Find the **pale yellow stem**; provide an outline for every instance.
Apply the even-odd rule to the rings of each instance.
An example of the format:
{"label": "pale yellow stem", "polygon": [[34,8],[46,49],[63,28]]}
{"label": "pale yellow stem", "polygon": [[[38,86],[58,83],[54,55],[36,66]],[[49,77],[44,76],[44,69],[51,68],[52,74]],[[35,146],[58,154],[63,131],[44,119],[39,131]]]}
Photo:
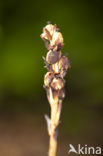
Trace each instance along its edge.
{"label": "pale yellow stem", "polygon": [[56,156],[57,148],[57,141],[52,134],[50,137],[49,150],[49,156]]}
{"label": "pale yellow stem", "polygon": [[50,132],[51,130],[50,136],[49,149],[49,156],[56,156],[57,148],[57,141],[56,132],[57,122],[56,124],[57,120],[57,110],[58,104],[56,104],[52,106],[51,109],[51,128]]}
{"label": "pale yellow stem", "polygon": [[[53,105],[51,105],[51,128],[50,133],[51,131],[50,135],[49,150],[49,156],[56,156],[57,150],[57,133],[56,135],[57,131],[57,128],[59,124],[60,114],[60,112],[58,115],[58,106],[59,106],[58,102]],[[58,116],[59,114],[59,118]]]}

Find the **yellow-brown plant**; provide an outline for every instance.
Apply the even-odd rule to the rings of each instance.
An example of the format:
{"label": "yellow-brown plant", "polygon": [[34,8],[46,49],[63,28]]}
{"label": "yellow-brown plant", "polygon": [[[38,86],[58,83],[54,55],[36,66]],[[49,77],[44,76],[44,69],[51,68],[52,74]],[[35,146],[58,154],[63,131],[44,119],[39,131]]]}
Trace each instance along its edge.
{"label": "yellow-brown plant", "polygon": [[57,148],[57,142],[58,130],[58,126],[60,121],[60,117],[62,105],[62,102],[65,96],[65,93],[64,88],[65,82],[64,78],[68,69],[69,67],[70,69],[70,64],[68,59],[67,57],[62,55],[61,50],[64,45],[63,41],[64,41],[63,37],[61,33],[57,27],[57,25],[48,24],[43,28],[43,32],[40,36],[43,40],[48,51],[46,57],[43,57],[44,61],[46,65],[45,67],[46,67],[48,71],[44,77],[44,88],[46,89],[47,95],[48,100],[51,108],[51,115],[50,119],[46,114],[45,117],[47,122],[48,132],[48,133],[50,137],[49,150],[48,155],[51,156],[56,156]]}

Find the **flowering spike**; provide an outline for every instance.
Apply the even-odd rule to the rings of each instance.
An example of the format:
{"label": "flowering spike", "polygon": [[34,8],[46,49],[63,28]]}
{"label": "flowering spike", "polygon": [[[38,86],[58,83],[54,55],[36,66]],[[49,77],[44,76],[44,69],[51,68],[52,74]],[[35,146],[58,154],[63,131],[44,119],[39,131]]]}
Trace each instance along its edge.
{"label": "flowering spike", "polygon": [[46,67],[48,71],[44,77],[44,85],[47,93],[47,97],[50,104],[51,110],[51,119],[46,115],[45,114],[45,118],[47,122],[48,131],[50,138],[49,152],[49,156],[56,156],[57,146],[57,137],[58,133],[57,132],[58,126],[60,122],[60,116],[61,112],[62,104],[63,99],[65,96],[64,88],[65,82],[64,78],[67,72],[67,71],[70,67],[70,63],[67,57],[62,55],[61,50],[63,48],[64,44],[64,40],[62,35],[60,31],[59,33],[59,29],[56,24],[52,25],[53,24],[49,23],[43,28],[43,32],[40,36],[44,42],[46,46],[47,50],[49,50],[46,56],[47,57],[43,57]]}

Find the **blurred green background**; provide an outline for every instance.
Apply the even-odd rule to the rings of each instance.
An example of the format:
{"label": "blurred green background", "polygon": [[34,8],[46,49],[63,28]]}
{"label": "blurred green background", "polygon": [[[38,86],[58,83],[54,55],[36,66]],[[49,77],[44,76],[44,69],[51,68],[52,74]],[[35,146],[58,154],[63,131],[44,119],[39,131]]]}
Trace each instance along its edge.
{"label": "blurred green background", "polygon": [[103,145],[103,120],[102,116],[103,110],[103,0],[63,0],[56,1],[28,0],[0,0],[0,139],[0,156],[42,156],[47,154],[48,146],[48,138],[44,116],[45,113],[50,114],[50,109],[46,98],[46,94],[43,88],[43,79],[47,69],[44,69],[44,63],[41,57],[46,55],[47,51],[42,40],[40,38],[40,34],[42,33],[42,29],[47,23],[45,22],[50,21],[54,24],[56,23],[63,35],[65,44],[63,50],[64,55],[67,51],[71,64],[71,68],[66,77],[66,96],[63,105],[60,128],[58,154],[59,156],[68,155],[69,144],[71,143],[76,145],[80,143],[82,144],[95,145]]}

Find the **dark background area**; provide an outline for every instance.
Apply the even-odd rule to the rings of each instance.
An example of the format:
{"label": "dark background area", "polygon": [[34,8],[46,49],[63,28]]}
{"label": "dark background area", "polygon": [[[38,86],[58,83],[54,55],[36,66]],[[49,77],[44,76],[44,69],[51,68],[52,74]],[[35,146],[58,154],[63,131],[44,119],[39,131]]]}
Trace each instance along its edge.
{"label": "dark background area", "polygon": [[103,146],[103,120],[102,116],[103,110],[103,0],[77,0],[50,1],[16,0],[0,0],[0,156],[43,156],[47,155],[49,138],[47,133],[46,124],[44,118],[44,114],[50,114],[50,108],[47,100],[45,91],[43,88],[43,79],[47,69],[44,69],[44,63],[41,57],[46,55],[47,51],[42,40],[40,38],[40,34],[42,33],[42,29],[46,24],[47,21],[51,21],[53,25],[56,23],[63,35],[65,44],[63,50],[62,49],[63,54],[67,53],[71,63],[71,68],[66,77],[66,97],[63,103],[63,107],[61,116],[61,120],[59,137],[58,156],[68,155],[68,149],[70,143],[76,146],[79,144],[88,144],[88,146]]}

